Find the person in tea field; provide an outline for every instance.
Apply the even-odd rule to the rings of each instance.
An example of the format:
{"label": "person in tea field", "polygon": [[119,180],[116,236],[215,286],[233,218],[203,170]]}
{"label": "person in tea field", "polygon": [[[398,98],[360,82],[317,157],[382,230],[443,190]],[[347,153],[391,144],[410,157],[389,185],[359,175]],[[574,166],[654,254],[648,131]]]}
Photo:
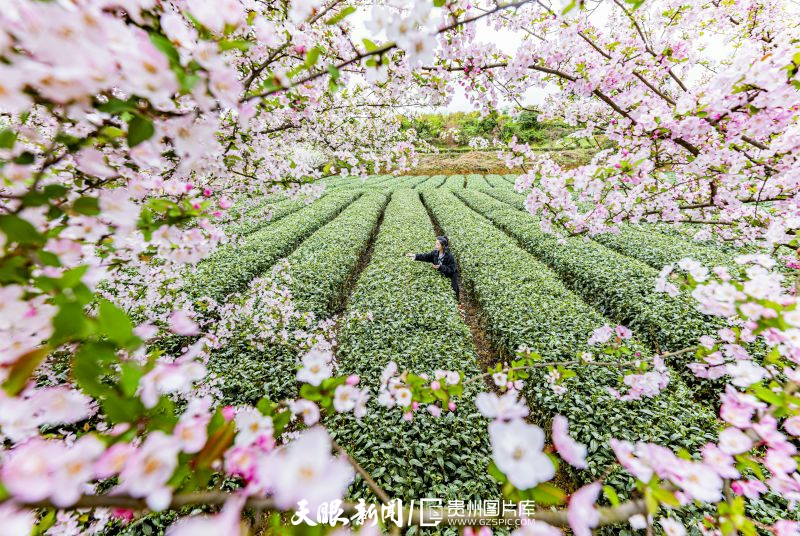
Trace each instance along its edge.
{"label": "person in tea field", "polygon": [[452,287],[456,295],[456,299],[459,300],[458,269],[455,260],[449,248],[449,242],[446,236],[437,236],[435,244],[435,249],[428,253],[421,253],[417,254],[411,253],[406,253],[406,256],[416,261],[431,262],[433,268],[446,277],[450,278]]}

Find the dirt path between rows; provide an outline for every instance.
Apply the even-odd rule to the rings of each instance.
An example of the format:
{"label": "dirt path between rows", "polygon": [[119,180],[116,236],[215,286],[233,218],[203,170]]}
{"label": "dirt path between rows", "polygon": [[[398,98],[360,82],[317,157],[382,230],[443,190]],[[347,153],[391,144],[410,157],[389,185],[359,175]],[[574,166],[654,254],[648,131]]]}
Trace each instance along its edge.
{"label": "dirt path between rows", "polygon": [[[483,372],[497,363],[504,360],[502,351],[494,345],[489,335],[485,319],[482,314],[479,303],[473,291],[463,282],[463,278],[459,277],[459,287],[460,303],[463,308],[465,322],[470,329],[476,350],[479,368]],[[577,489],[576,482],[564,471],[564,464],[560,464],[552,483],[569,494]],[[427,210],[437,236],[445,234],[429,207],[423,200],[423,204]],[[487,376],[483,383],[488,391],[498,393],[497,387],[492,380],[491,376]],[[532,414],[535,408],[530,408]]]}
{"label": "dirt path between rows", "polygon": [[391,193],[388,198],[369,237],[367,248],[361,256],[355,269],[350,276],[341,292],[337,297],[338,301],[333,308],[333,312],[332,316],[336,318],[340,317],[346,310],[351,296],[359,278],[364,270],[370,263],[373,255],[375,242],[383,222],[386,209],[391,201]]}

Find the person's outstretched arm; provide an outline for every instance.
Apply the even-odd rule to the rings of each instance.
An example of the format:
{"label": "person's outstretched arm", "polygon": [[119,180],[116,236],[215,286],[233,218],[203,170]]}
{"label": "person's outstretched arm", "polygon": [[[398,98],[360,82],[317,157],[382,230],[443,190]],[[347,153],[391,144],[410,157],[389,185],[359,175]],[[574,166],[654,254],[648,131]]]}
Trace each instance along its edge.
{"label": "person's outstretched arm", "polygon": [[434,256],[435,252],[430,252],[428,253],[422,253],[416,254],[410,253],[406,253],[406,256],[416,261],[433,262],[435,257]]}

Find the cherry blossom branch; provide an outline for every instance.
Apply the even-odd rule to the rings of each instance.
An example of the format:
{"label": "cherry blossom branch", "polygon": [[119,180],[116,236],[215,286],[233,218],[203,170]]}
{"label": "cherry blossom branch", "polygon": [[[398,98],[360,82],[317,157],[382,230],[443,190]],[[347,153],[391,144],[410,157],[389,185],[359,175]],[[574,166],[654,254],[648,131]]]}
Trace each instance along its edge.
{"label": "cherry blossom branch", "polygon": [[[622,10],[632,23],[640,37],[645,47],[645,50],[655,58],[659,57],[658,56],[648,43],[643,31],[638,22],[629,10],[618,0],[614,0],[614,3]],[[685,85],[669,67],[668,73],[672,79],[676,82],[683,91],[689,91]]]}
{"label": "cherry blossom branch", "polygon": [[[518,367],[512,367],[503,370],[510,371],[519,371],[561,366],[565,367],[578,366],[595,366],[611,368],[620,368],[636,366],[643,361],[649,360],[653,357],[659,357],[663,358],[672,357],[696,351],[697,347],[693,346],[679,350],[652,356],[649,359],[645,358],[629,361],[622,362],[573,360],[567,361],[560,361],[544,362]],[[492,375],[494,371],[483,373],[468,379],[463,382],[464,386]]]}
{"label": "cherry blossom branch", "polygon": [[[439,28],[435,33],[440,34],[445,32],[479,20],[496,12],[511,9],[516,9],[534,0],[519,0],[519,1],[503,4],[499,4],[492,9],[485,12],[479,15],[449,24]],[[327,69],[314,72],[295,80],[291,81],[288,86],[284,87],[275,88],[243,98],[244,102],[269,96],[303,84],[314,80],[330,73]],[[332,66],[335,69],[340,70],[361,60],[376,55],[380,55],[397,48],[397,44],[393,42],[388,43],[370,51],[359,53],[353,57]]]}

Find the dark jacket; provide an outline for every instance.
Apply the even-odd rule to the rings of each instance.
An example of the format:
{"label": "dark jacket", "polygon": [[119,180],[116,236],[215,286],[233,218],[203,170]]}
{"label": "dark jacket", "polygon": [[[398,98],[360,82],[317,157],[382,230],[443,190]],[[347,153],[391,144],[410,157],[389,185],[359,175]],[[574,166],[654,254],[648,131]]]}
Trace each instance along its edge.
{"label": "dark jacket", "polygon": [[427,253],[416,254],[413,260],[418,261],[429,262],[433,264],[439,264],[438,271],[442,274],[450,278],[452,287],[458,297],[458,269],[454,258],[451,252],[448,250],[440,257],[436,250]]}

